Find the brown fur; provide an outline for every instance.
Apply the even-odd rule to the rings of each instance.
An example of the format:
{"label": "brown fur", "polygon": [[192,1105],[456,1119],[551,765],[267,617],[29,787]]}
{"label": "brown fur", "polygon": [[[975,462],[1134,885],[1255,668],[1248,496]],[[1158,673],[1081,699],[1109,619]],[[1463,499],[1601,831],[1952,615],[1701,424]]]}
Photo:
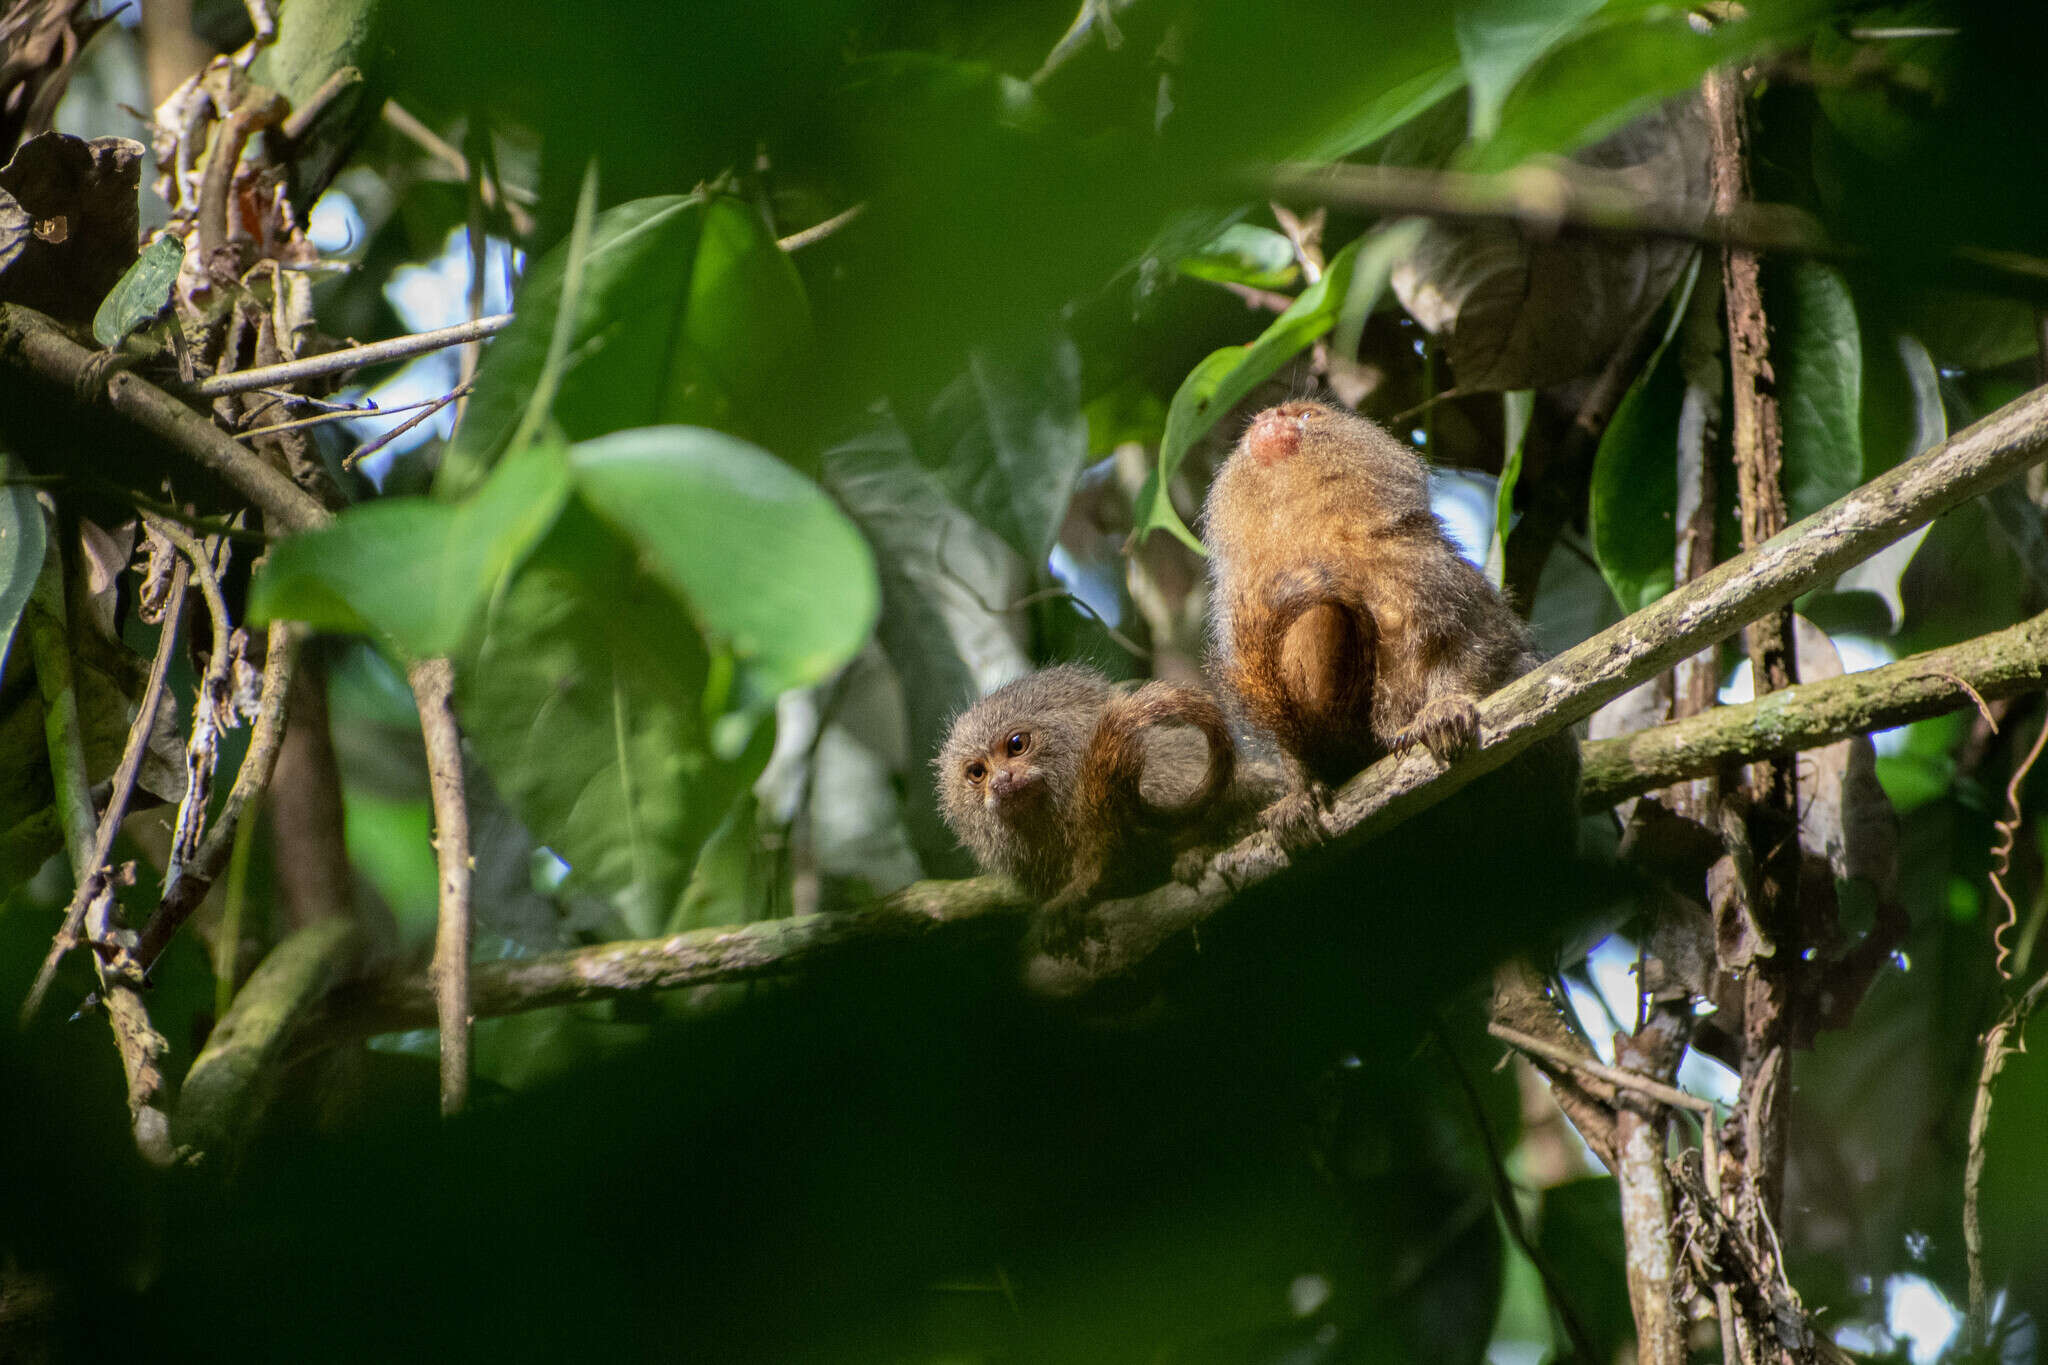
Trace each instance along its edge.
{"label": "brown fur", "polygon": [[[1126,693],[1085,666],[1065,665],[1040,671],[996,690],[958,717],[935,762],[941,813],[986,871],[1008,873],[1055,911],[1070,912],[1098,893],[1114,877],[1127,882],[1147,869],[1164,873],[1172,832],[1192,828],[1211,814],[1232,782],[1236,749],[1216,700],[1194,688],[1154,680]],[[1189,726],[1201,737],[1201,753],[1167,729]],[[1012,737],[1019,737],[1020,752],[1010,753]]]}
{"label": "brown fur", "polygon": [[1429,507],[1427,471],[1416,453],[1367,419],[1323,404],[1296,400],[1257,415],[1211,486],[1203,516],[1211,569],[1213,640],[1222,683],[1250,724],[1271,734],[1291,764],[1289,791],[1268,814],[1277,834],[1293,845],[1320,835],[1317,813],[1329,788],[1387,752],[1421,744],[1446,762],[1478,740],[1477,701],[1540,661],[1526,627],[1481,574],[1458,554]]}

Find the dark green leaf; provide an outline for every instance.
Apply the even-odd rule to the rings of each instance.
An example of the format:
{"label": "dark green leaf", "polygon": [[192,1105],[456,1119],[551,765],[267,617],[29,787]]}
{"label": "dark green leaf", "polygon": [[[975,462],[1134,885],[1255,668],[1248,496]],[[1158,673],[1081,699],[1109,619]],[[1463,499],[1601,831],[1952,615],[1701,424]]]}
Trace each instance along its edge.
{"label": "dark green leaf", "polygon": [[469,500],[453,504],[417,496],[379,500],[348,509],[326,528],[282,541],[271,549],[251,595],[251,618],[299,620],[329,630],[378,632],[410,658],[445,654],[460,644],[480,607],[548,529],[567,497],[569,480],[562,450],[543,444],[503,462]]}
{"label": "dark green leaf", "polygon": [[183,244],[175,235],[160,238],[141,253],[103,300],[93,320],[93,335],[102,347],[113,348],[128,334],[157,316],[167,304],[184,256]]}
{"label": "dark green leaf", "polygon": [[1642,608],[1670,591],[1675,580],[1677,463],[1680,410],[1687,390],[1677,350],[1667,343],[1623,398],[1599,441],[1589,495],[1589,530],[1594,556],[1617,602],[1629,613]]}
{"label": "dark green leaf", "polygon": [[[808,305],[795,271],[751,208],[731,199],[669,196],[626,203],[598,215],[584,269],[581,306],[552,415],[572,441],[623,429],[675,423],[703,424],[757,437],[779,426],[778,409],[810,336]],[[542,373],[564,285],[567,243],[537,262],[520,292],[514,322],[487,349],[466,418],[442,466],[442,491],[459,492],[473,486],[510,440]]]}
{"label": "dark green leaf", "polygon": [[1618,1191],[1615,1180],[1603,1176],[1582,1178],[1544,1191],[1540,1218],[1533,1230],[1539,1253],[1556,1279],[1562,1298],[1593,1341],[1596,1360],[1609,1360],[1633,1336],[1634,1322],[1627,1294]]}
{"label": "dark green leaf", "polygon": [[819,487],[764,451],[724,432],[672,425],[619,432],[577,445],[570,454],[577,488],[587,503],[632,545],[645,565],[687,604],[702,630],[747,670],[759,700],[817,681],[853,657],[874,627],[879,595],[873,559],[866,542]]}
{"label": "dark green leaf", "polygon": [[[1864,460],[1863,477],[1869,479],[1946,438],[1946,416],[1939,389],[1939,375],[1925,347],[1914,338],[1900,334],[1889,348],[1866,344],[1863,361],[1874,381],[1864,387],[1862,415]],[[1836,582],[1836,591],[1862,590],[1876,594],[1884,601],[1893,632],[1904,623],[1904,606],[1900,586],[1903,575],[1931,528],[1931,522],[1845,572]]]}
{"label": "dark green leaf", "polygon": [[1856,310],[1845,283],[1833,269],[1811,262],[1796,262],[1766,273],[1764,305],[1772,326],[1771,359],[1776,374],[1783,435],[1783,488],[1790,518],[1797,521],[1855,489],[1865,476],[1862,437],[1862,354]]}
{"label": "dark green leaf", "polygon": [[1078,350],[1062,335],[1041,342],[969,353],[966,373],[949,385],[936,402],[918,440],[919,455],[935,465],[958,502],[1032,564],[1042,564],[1056,538],[1088,451],[1087,424],[1079,406],[1080,362]]}
{"label": "dark green leaf", "polygon": [[43,511],[32,487],[21,481],[20,463],[4,451],[0,451],[0,670],[4,670],[14,634],[45,558],[46,534]]}

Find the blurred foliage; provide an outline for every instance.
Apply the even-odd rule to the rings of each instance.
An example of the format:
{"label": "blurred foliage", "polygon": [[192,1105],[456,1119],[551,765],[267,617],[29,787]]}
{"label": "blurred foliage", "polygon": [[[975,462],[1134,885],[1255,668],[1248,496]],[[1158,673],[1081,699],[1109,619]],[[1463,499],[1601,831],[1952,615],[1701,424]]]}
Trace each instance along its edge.
{"label": "blurred foliage", "polygon": [[[1321,385],[1415,438],[1438,467],[1477,472],[1498,559],[1545,496],[1572,508],[1527,609],[1546,647],[1563,648],[1672,586],[1678,466],[1729,424],[1716,269],[1690,249],[1329,212],[1277,215],[1258,179],[1288,159],[1499,171],[1550,157],[1698,201],[1688,93],[1718,63],[1752,63],[1755,192],[1824,223],[1842,259],[1772,261],[1764,281],[1795,518],[1961,428],[2036,381],[2048,184],[2037,71],[2048,23],[2038,5],[1758,0],[1724,23],[1646,0],[1308,0],[1018,0],[659,5],[284,0],[282,36],[256,72],[303,94],[344,64],[359,70],[294,162],[293,194],[347,201],[361,227],[315,295],[329,337],[396,334],[396,278],[474,221],[527,252],[512,325],[486,347],[455,434],[398,455],[382,491],[232,576],[237,608],[358,639],[325,646],[352,859],[398,924],[384,966],[418,969],[434,926],[424,769],[403,664],[452,654],[466,739],[482,958],[862,905],[915,877],[967,870],[934,814],[928,759],[955,710],[1029,664],[1082,655],[1121,677],[1189,666],[1201,652],[1195,509],[1243,411]],[[1084,1009],[1028,1000],[1009,945],[479,1022],[475,1112],[436,1127],[432,1033],[309,1040],[240,1178],[151,1177],[124,1146],[119,1077],[100,1030],[45,1017],[0,1047],[14,1121],[1,1126],[0,1253],[57,1286],[54,1350],[66,1358],[129,1352],[262,1358],[668,1356],[714,1359],[1306,1361],[1568,1359],[1567,1310],[1606,1361],[1630,1338],[1614,1185],[1552,1125],[1529,1124],[1468,989],[1497,952],[1641,927],[1614,874],[1515,864],[1506,889],[1465,866],[1472,827],[1422,821],[1369,868],[1235,906],[1172,975]],[[1881,754],[1912,935],[1855,1020],[1800,1057],[1785,1243],[1805,1302],[1883,1350],[1887,1283],[1914,1274],[1960,1305],[1962,1144],[1983,1030],[1997,1011],[1983,880],[2004,787],[2039,704],[2020,701],[1996,735],[1958,714],[1906,727]],[[2011,486],[1968,505],[1801,603],[1825,629],[1899,655],[2006,626],[2048,603],[2040,489]],[[2022,1055],[2000,1085],[1982,1211],[2006,1329],[2048,1314],[2048,1187],[2032,1159],[2048,1078]],[[153,494],[133,446],[0,382],[0,429],[34,469],[90,451],[97,476]],[[59,124],[101,135],[147,103],[138,33],[114,25],[94,39]],[[209,911],[159,965],[151,1008],[181,1072],[213,1020]],[[0,886],[0,1001],[19,1000],[68,891],[59,869]],[[11,475],[0,495],[0,658],[45,549],[37,498]],[[25,760],[1,792],[0,871],[54,852],[46,782]],[[1559,452],[1591,380],[1638,331],[1648,338],[1612,421],[1578,469]],[[22,667],[0,676],[0,753],[34,750],[41,712]],[[1496,1152],[1563,1304],[1550,1302],[1495,1208]],[[268,873],[257,872],[235,962],[275,940]],[[139,277],[106,304],[115,336],[155,311],[160,281]],[[2023,838],[2013,881],[2038,922],[2042,854]],[[110,635],[107,694],[134,696],[135,647]],[[387,96],[444,141],[427,147],[378,114]],[[203,31],[239,43],[240,7],[212,5]],[[53,998],[80,999],[91,972],[74,954]],[[818,241],[777,243],[858,207]],[[1719,549],[1737,543],[1724,477]]]}

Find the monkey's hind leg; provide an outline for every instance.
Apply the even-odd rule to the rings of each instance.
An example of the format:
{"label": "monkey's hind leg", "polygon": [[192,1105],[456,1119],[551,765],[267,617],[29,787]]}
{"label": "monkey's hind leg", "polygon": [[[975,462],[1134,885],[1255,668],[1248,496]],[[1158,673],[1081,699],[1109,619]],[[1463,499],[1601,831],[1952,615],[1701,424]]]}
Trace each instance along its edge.
{"label": "monkey's hind leg", "polygon": [[1327,835],[1321,820],[1334,795],[1325,776],[1349,775],[1360,755],[1371,750],[1370,716],[1376,672],[1377,627],[1371,611],[1363,605],[1297,591],[1277,601],[1258,664],[1272,679],[1264,689],[1277,703],[1270,708],[1273,732],[1286,758],[1287,792],[1266,811],[1266,824],[1285,850],[1297,852],[1323,842]]}

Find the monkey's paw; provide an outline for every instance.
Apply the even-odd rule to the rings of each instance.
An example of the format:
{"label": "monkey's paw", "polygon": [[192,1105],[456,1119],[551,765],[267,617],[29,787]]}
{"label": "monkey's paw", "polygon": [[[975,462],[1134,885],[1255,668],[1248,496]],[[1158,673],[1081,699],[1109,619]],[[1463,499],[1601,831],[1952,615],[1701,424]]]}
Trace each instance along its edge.
{"label": "monkey's paw", "polygon": [[1045,902],[1038,926],[1039,947],[1049,955],[1064,958],[1078,958],[1088,935],[1090,898],[1082,889],[1070,886],[1056,894]]}
{"label": "monkey's paw", "polygon": [[1200,846],[1183,849],[1175,855],[1170,872],[1173,882],[1191,886],[1199,884],[1213,850]]}
{"label": "monkey's paw", "polygon": [[1408,727],[1397,736],[1394,747],[1397,751],[1405,751],[1420,744],[1441,762],[1449,763],[1474,747],[1479,739],[1480,725],[1477,706],[1470,698],[1459,696],[1441,696],[1425,704]]}
{"label": "monkey's paw", "polygon": [[1322,782],[1311,782],[1307,786],[1283,796],[1266,810],[1263,818],[1268,829],[1284,851],[1293,854],[1322,844],[1328,837],[1320,819],[1331,801],[1331,789]]}

